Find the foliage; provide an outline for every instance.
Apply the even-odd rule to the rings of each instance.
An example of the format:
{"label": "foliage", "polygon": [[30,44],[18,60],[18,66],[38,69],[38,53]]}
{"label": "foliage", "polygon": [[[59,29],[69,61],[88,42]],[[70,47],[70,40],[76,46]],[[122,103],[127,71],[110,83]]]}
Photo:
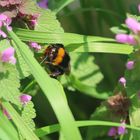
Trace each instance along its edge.
{"label": "foliage", "polygon": [[[38,6],[38,0],[1,0],[0,3],[0,89],[0,139],[5,140],[40,140],[38,139],[51,140],[55,139],[64,140],[94,140],[98,139],[103,140],[110,140],[115,138],[122,140],[139,140],[140,131],[140,125],[139,121],[140,109],[140,102],[139,75],[140,71],[139,42],[139,34],[135,33],[130,27],[123,23],[126,16],[131,17],[139,21],[139,10],[134,4],[130,9],[130,14],[125,15],[129,9],[125,9],[125,0],[111,1],[108,4],[108,0],[103,1],[93,0],[78,0],[77,2],[73,0],[48,0],[47,10]],[[51,72],[49,59],[45,58],[44,53],[47,47],[53,44],[63,44],[65,53],[67,52],[70,57],[70,63],[66,69],[57,63],[58,68],[65,71],[63,75],[56,77],[51,76]],[[112,32],[116,34],[134,35],[134,38],[138,41],[134,45],[128,42],[117,43]],[[117,130],[121,127],[127,129],[127,133],[120,134],[116,131],[115,135],[109,136],[109,130],[113,127]],[[11,57],[8,53],[4,61],[3,52],[10,47],[14,48],[15,52]],[[134,65],[131,69],[124,63],[134,60]],[[61,54],[59,49],[55,57],[60,58]],[[125,81],[118,80],[119,77],[126,78]],[[22,95],[26,95],[24,101],[20,99]],[[30,44],[33,43],[40,49],[36,48]],[[12,62],[13,58],[16,58],[16,63]],[[56,132],[60,135],[51,134]],[[84,127],[79,132],[79,128]],[[70,70],[69,73],[65,70]],[[129,2],[127,5],[131,5]],[[10,20],[12,18],[12,24]]]}

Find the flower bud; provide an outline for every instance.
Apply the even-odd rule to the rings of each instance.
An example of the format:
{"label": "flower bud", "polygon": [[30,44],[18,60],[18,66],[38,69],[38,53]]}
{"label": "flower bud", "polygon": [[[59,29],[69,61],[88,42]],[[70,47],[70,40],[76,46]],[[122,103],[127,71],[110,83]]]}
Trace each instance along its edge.
{"label": "flower bud", "polygon": [[126,86],[126,79],[123,77],[122,76],[119,80],[119,83],[124,86]]}
{"label": "flower bud", "polygon": [[26,104],[30,101],[31,101],[32,97],[30,95],[26,94],[22,94],[20,97],[20,99],[21,103]]}
{"label": "flower bud", "polygon": [[10,47],[6,49],[2,52],[1,60],[2,58],[2,62],[8,62],[12,64],[15,64],[16,62],[16,58],[14,56],[15,49],[12,47]]}
{"label": "flower bud", "polygon": [[140,30],[140,23],[135,19],[130,17],[128,18],[127,18],[125,22],[128,28],[134,32],[136,35]]}
{"label": "flower bud", "polygon": [[136,40],[135,39],[132,35],[122,34],[117,34],[116,37],[115,37],[117,42],[123,43],[127,43],[133,45],[137,44],[136,43]]}
{"label": "flower bud", "polygon": [[130,70],[134,68],[134,61],[129,61],[126,63],[126,67],[129,71]]}

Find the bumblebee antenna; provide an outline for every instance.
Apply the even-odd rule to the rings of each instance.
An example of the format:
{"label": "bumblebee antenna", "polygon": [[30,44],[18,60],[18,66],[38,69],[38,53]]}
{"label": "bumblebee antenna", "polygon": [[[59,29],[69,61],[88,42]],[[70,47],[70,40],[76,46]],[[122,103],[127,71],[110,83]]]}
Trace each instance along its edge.
{"label": "bumblebee antenna", "polygon": [[41,64],[47,59],[47,55],[40,63]]}

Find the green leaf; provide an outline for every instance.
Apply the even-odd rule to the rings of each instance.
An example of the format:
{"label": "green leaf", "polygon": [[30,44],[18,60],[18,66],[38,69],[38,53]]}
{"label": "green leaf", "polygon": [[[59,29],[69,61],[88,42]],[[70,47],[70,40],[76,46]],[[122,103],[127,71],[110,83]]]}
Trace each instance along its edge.
{"label": "green leaf", "polygon": [[132,135],[131,130],[127,130],[127,133],[124,135],[120,136],[120,140],[133,140],[133,136]]}
{"label": "green leaf", "polygon": [[126,34],[128,32],[124,29],[120,29],[119,27],[113,27],[109,29],[114,33],[117,34],[123,33],[121,34]]}
{"label": "green leaf", "polygon": [[21,116],[24,121],[27,125],[29,127],[33,130],[35,129],[35,124],[33,120],[36,116],[36,115],[33,103],[31,101],[29,102],[25,105],[24,106]]}
{"label": "green leaf", "polygon": [[[16,63],[16,67],[18,71],[16,71],[20,74],[18,74],[21,79],[26,77],[30,75],[28,66],[26,65],[24,60],[22,58],[19,52],[16,48],[16,45],[15,47],[13,42],[12,45],[16,50],[16,55],[15,53],[17,62]],[[11,46],[10,42],[6,39],[4,39],[0,41],[0,47],[1,45],[0,50],[1,51],[2,51]]]}
{"label": "green leaf", "polygon": [[101,93],[99,94],[96,89],[96,87],[92,87],[84,84],[74,76],[72,75],[70,75],[68,79],[69,79],[70,83],[71,86],[78,90],[86,95],[96,98],[100,99],[104,99],[103,100],[108,98],[109,95],[106,93]]}
{"label": "green leaf", "polygon": [[16,130],[10,121],[5,117],[1,111],[0,112],[0,139],[3,140],[19,140],[17,131]]}
{"label": "green leaf", "polygon": [[[18,73],[18,71],[16,69],[15,65],[14,65],[7,63],[2,63],[1,61],[0,66],[1,64],[0,77],[0,89],[1,93],[0,94],[0,98],[4,98],[5,100],[10,101],[15,104],[20,106],[21,105],[19,100],[20,92],[19,90],[20,84]],[[8,40],[4,39],[0,41],[0,52],[11,46]]]}
{"label": "green leaf", "polygon": [[[106,102],[108,101],[103,101],[105,102],[102,102],[100,106],[97,108],[96,109],[92,114],[90,118],[90,120],[94,120],[94,121],[98,120],[99,122],[99,120],[104,121],[116,122],[120,122],[122,116],[121,115],[117,115],[109,109],[106,105],[107,104]],[[100,138],[107,135],[109,128],[110,127],[102,126],[104,127],[94,126],[93,127],[89,127],[87,131],[87,135],[86,140],[91,140]],[[91,133],[94,132],[96,133]]]}
{"label": "green leaf", "polygon": [[92,56],[87,53],[70,53],[71,63],[71,73],[83,83],[83,84],[94,87],[103,79],[103,76],[99,69],[99,67],[95,64],[94,60],[95,61],[93,56]]}
{"label": "green leaf", "polygon": [[16,126],[20,133],[23,137],[24,139],[29,140],[40,140],[38,138],[33,132],[27,125],[23,120],[12,106],[11,104],[7,102],[3,102],[3,105],[7,110]]}
{"label": "green leaf", "polygon": [[19,86],[20,88],[20,83],[18,75],[18,73],[15,66],[11,64],[6,63],[3,65],[4,69],[5,72],[0,73],[0,98],[4,98],[6,101],[10,101],[15,104],[18,105],[20,105],[19,97],[20,95]]}
{"label": "green leaf", "polygon": [[55,3],[54,6],[53,8],[52,6],[52,12],[53,10],[56,14],[57,13],[70,3],[74,1],[75,0],[60,0],[60,1]]}
{"label": "green leaf", "polygon": [[[109,111],[108,110],[104,105],[99,106],[101,107],[96,108],[95,112],[91,115],[90,120],[95,120],[108,121],[112,121],[112,119],[114,119],[115,121],[115,119],[111,117],[113,117],[113,114]],[[104,126],[102,127],[98,126],[94,126],[92,127],[88,127],[87,131],[86,140],[91,140],[104,136],[108,133],[109,127]],[[95,133],[92,133],[93,132]]]}
{"label": "green leaf", "polygon": [[76,126],[74,119],[66,101],[63,95],[64,95],[64,92],[62,87],[59,82],[54,79],[51,79],[47,73],[46,72],[32,56],[30,51],[28,51],[27,47],[28,47],[27,45],[20,41],[20,39],[12,32],[13,31],[9,32],[10,37],[11,37],[17,46],[23,58],[29,67],[32,74],[35,78],[35,79],[38,83],[44,93],[44,94],[48,99],[57,117],[61,127],[61,130],[63,134],[67,140],[73,140],[71,139],[81,140],[81,137],[77,127]]}
{"label": "green leaf", "polygon": [[0,40],[0,52],[11,46],[8,40],[7,39],[4,39]]}
{"label": "green leaf", "polygon": [[84,94],[89,95],[89,96],[101,99],[106,99],[108,98],[108,94],[107,93],[103,93],[101,94],[97,92],[96,87],[98,86],[96,86],[103,78],[103,76],[99,70],[99,67],[95,64],[94,63],[94,57],[90,55],[87,53],[70,53],[71,61],[71,72],[70,76],[66,78],[68,81],[68,86],[70,85]]}
{"label": "green leaf", "polygon": [[20,79],[22,79],[30,75],[30,71],[29,68],[22,57],[19,51],[13,41],[10,42],[12,42],[12,46],[16,49],[16,67],[18,71]]}
{"label": "green leaf", "polygon": [[46,10],[42,9],[40,9],[40,15],[37,20],[37,25],[36,23],[35,29],[36,31],[49,32],[58,33],[62,33],[64,32],[61,26],[60,25],[60,24],[56,18],[56,17],[54,13],[47,9],[48,10],[44,9]]}
{"label": "green leaf", "polygon": [[[140,113],[140,105],[139,94],[138,96],[139,92],[140,88],[139,89],[140,75],[139,77],[140,69],[140,60],[139,62],[140,58],[139,55],[140,51],[138,51],[136,52],[130,56],[130,60],[135,60],[136,64],[135,62],[135,68],[134,66],[133,70],[127,70],[125,73],[126,80],[127,82],[127,86],[126,90],[127,94],[131,101],[131,105],[129,111],[129,117],[131,125],[133,125],[139,127],[140,127],[140,123],[139,119]],[[132,132],[133,140],[138,140],[140,136],[140,133],[137,131],[132,130]]]}
{"label": "green leaf", "polygon": [[[5,50],[7,48],[11,46],[8,40],[7,39],[4,39],[0,40],[0,55],[1,57],[1,52]],[[5,71],[4,67],[3,62],[0,62],[0,73],[4,73]]]}
{"label": "green leaf", "polygon": [[22,0],[22,2],[19,7],[19,11],[24,14],[31,15],[33,15],[39,13],[38,10],[39,12],[39,7],[37,5],[35,1],[31,0]]}

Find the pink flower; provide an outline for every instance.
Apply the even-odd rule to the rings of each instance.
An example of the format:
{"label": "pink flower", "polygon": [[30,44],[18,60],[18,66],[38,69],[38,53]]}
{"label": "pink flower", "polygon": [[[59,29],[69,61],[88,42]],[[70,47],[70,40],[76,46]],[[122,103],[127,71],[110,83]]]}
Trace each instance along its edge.
{"label": "pink flower", "polygon": [[140,24],[136,19],[132,18],[128,17],[130,18],[127,18],[125,22],[128,28],[131,30],[136,34],[140,31]]}
{"label": "pink flower", "polygon": [[22,102],[24,105],[28,103],[30,100],[31,102],[32,97],[30,95],[26,94],[22,94],[20,97],[21,104]]}
{"label": "pink flower", "polygon": [[5,21],[6,26],[7,25],[10,25],[12,23],[12,19],[8,17],[7,17]]}
{"label": "pink flower", "polygon": [[34,14],[31,16],[31,20],[37,20],[37,18],[41,15],[39,14]]}
{"label": "pink flower", "polygon": [[122,76],[119,80],[119,83],[124,86],[126,86],[126,79],[123,77]]}
{"label": "pink flower", "polygon": [[24,20],[26,20],[26,22],[27,22],[29,27],[33,29],[34,29],[35,25],[36,27],[38,16],[39,18],[40,14],[24,14],[20,12],[18,15],[19,17],[20,18]]}
{"label": "pink flower", "polygon": [[8,112],[4,107],[3,109],[3,113],[8,119],[12,119]]}
{"label": "pink flower", "polygon": [[12,21],[12,19],[7,17],[7,18],[4,25],[5,25],[8,31],[11,31],[12,29],[12,27],[8,25],[10,25]]}
{"label": "pink flower", "polygon": [[35,14],[31,16],[29,21],[30,21],[31,26],[34,27],[35,27],[36,23],[37,25],[37,20],[39,16],[39,14]]}
{"label": "pink flower", "polygon": [[129,71],[130,70],[134,68],[134,61],[129,61],[126,63],[126,67]]}
{"label": "pink flower", "polygon": [[1,37],[6,38],[7,37],[6,33],[1,30],[0,31],[0,36],[3,36]]}
{"label": "pink flower", "polygon": [[3,51],[1,56],[2,62],[8,62],[12,64],[15,64],[16,62],[16,58],[14,56],[15,49],[11,47],[8,48]]}
{"label": "pink flower", "polygon": [[13,56],[12,56],[9,61],[9,63],[14,64],[16,64],[16,58]]}
{"label": "pink flower", "polygon": [[[0,29],[3,25],[3,23],[7,18],[7,16],[3,14],[0,14]],[[0,36],[3,36],[1,37],[6,38],[7,37],[6,33],[1,30],[0,31]]]}
{"label": "pink flower", "polygon": [[138,10],[140,13],[140,3],[138,6]]}
{"label": "pink flower", "polygon": [[30,42],[29,44],[31,48],[33,48],[37,51],[38,51],[42,48],[41,47],[38,43],[34,42]]}
{"label": "pink flower", "polygon": [[0,14],[0,21],[5,21],[7,18],[7,16],[3,14]]}
{"label": "pink flower", "polygon": [[6,8],[4,7],[8,8],[6,7],[10,8],[9,7],[11,8],[13,5],[15,7],[16,6],[20,4],[21,4],[21,0],[0,0],[0,6]]}
{"label": "pink flower", "polygon": [[4,26],[2,25],[6,26],[7,30],[11,31],[12,29],[12,27],[8,25],[10,25],[12,21],[12,19],[3,14],[0,14],[0,27]]}
{"label": "pink flower", "polygon": [[115,37],[117,42],[123,43],[127,43],[132,45],[136,45],[136,41],[134,37],[132,35],[122,34],[117,34],[116,37]]}
{"label": "pink flower", "polygon": [[37,24],[37,20],[30,20],[31,24],[32,27],[33,25],[33,27]]}
{"label": "pink flower", "polygon": [[40,2],[38,2],[39,7],[46,9],[48,8],[48,0],[40,0]]}

